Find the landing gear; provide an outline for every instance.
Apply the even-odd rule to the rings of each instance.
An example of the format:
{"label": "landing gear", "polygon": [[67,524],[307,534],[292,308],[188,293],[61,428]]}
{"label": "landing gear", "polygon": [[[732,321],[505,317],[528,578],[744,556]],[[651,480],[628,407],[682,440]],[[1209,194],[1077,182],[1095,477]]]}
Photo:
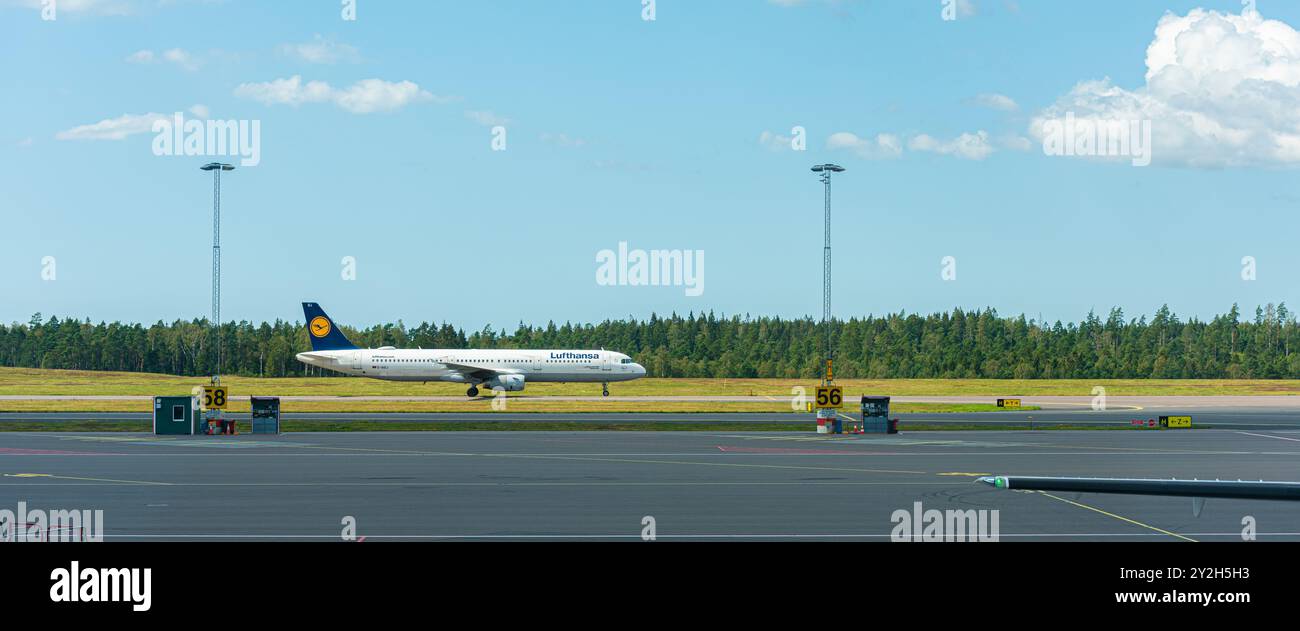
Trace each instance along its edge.
{"label": "landing gear", "polygon": [[602,383],[603,389],[602,396],[608,397],[610,393],[609,392],[607,383]]}
{"label": "landing gear", "polygon": [[467,391],[467,396],[471,398],[477,397],[479,395],[479,391],[476,385],[471,385]]}

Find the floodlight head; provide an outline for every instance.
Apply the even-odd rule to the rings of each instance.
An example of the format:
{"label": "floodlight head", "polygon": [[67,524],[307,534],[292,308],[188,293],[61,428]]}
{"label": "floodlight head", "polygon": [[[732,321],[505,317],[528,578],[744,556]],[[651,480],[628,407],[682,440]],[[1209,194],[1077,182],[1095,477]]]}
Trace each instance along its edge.
{"label": "floodlight head", "polygon": [[201,170],[210,171],[219,169],[225,171],[234,170],[234,166],[230,164],[212,162],[201,167]]}

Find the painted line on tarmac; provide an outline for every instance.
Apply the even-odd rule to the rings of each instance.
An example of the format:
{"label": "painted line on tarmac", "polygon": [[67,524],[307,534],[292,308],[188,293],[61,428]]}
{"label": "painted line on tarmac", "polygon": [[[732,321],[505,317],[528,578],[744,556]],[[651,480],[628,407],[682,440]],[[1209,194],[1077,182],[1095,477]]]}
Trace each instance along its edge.
{"label": "painted line on tarmac", "polygon": [[148,485],[171,486],[172,483],[164,482],[131,480],[111,479],[85,477],[63,476],[49,474],[24,473],[17,474],[3,474],[3,477],[26,478],[40,478],[69,480],[136,485]]}
{"label": "painted line on tarmac", "polygon": [[1264,434],[1260,434],[1248,432],[1236,432],[1236,433],[1249,436],[1262,437],[1295,442],[1300,442],[1300,439],[1294,438],[1286,437]]}
{"label": "painted line on tarmac", "polygon": [[1166,535],[1191,542],[1196,542],[1196,540],[1185,536],[1125,517],[1085,504],[1064,498],[1042,491],[1038,491],[1038,493],[1053,499],[1082,508],[1125,522],[1132,524]]}
{"label": "painted line on tarmac", "polygon": [[[484,535],[462,534],[440,535],[423,534],[405,535],[363,535],[367,539],[620,539],[641,540],[640,534],[526,534],[512,535],[502,534]],[[340,534],[235,534],[223,532],[211,534],[189,534],[161,533],[157,534],[131,533],[124,534],[108,533],[104,535],[105,539],[121,538],[168,539],[181,538],[204,539],[318,539],[341,540]],[[657,539],[699,539],[846,538],[890,538],[891,534],[831,533],[780,533],[762,534],[754,533],[738,534],[657,534]],[[1000,533],[999,538],[1092,538],[1163,537],[1163,533]],[[1195,536],[1240,538],[1241,532],[1225,533],[1188,533]],[[1300,536],[1300,532],[1281,532],[1277,533],[1256,533],[1260,537],[1289,537]]]}

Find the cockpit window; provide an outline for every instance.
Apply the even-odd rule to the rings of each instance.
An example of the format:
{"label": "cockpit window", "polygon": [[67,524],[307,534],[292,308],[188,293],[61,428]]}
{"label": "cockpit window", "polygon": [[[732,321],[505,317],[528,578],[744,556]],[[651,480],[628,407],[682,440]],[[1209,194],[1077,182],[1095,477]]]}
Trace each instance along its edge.
{"label": "cockpit window", "polygon": [[629,364],[633,361],[629,358],[622,358],[621,361],[622,364]]}

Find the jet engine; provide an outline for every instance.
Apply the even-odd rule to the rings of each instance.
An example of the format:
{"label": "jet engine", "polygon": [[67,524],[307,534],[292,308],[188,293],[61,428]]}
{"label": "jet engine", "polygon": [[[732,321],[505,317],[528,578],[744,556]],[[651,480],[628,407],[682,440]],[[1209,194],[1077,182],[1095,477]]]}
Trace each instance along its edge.
{"label": "jet engine", "polygon": [[494,377],[483,384],[488,390],[501,390],[511,392],[522,391],[525,386],[525,376],[518,374],[508,374]]}

